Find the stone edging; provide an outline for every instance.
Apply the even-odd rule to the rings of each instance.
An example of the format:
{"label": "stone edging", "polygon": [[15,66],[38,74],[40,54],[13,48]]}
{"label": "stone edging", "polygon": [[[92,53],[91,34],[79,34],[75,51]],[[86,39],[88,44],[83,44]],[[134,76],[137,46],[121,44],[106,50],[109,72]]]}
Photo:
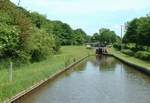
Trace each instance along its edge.
{"label": "stone edging", "polygon": [[11,99],[4,101],[4,103],[12,103],[16,100],[20,98],[30,92],[39,87],[43,84],[49,81],[50,80],[51,80],[63,73],[71,68],[79,63],[91,55],[88,55],[84,57],[73,63],[61,70],[50,76],[50,77],[43,80],[42,80],[34,85],[23,91],[12,97]]}

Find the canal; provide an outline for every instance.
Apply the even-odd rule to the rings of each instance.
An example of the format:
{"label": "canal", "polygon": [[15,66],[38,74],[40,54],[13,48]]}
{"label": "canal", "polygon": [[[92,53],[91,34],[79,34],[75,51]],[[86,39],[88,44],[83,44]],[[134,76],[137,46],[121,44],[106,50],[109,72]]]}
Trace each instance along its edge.
{"label": "canal", "polygon": [[34,91],[14,102],[17,103],[150,103],[150,77],[121,62],[116,59],[112,57],[106,56],[103,56],[99,57],[93,57],[89,58],[60,76]]}

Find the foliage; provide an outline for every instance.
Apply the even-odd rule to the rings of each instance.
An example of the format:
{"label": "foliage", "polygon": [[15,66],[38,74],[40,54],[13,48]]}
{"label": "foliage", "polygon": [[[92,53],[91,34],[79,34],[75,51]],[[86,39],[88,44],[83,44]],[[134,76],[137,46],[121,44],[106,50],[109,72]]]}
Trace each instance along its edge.
{"label": "foliage", "polygon": [[48,56],[59,51],[61,45],[79,45],[85,43],[86,39],[86,33],[81,29],[74,30],[67,24],[60,21],[52,21],[48,19],[45,15],[42,15],[36,12],[30,12],[25,9],[21,7],[19,7],[12,3],[8,0],[2,0],[4,1],[0,1],[0,57],[4,59],[11,58],[13,62],[15,62],[19,64],[22,63],[27,63],[31,61],[39,61],[44,59]]}
{"label": "foliage", "polygon": [[137,39],[138,39],[137,30],[138,26],[137,23],[138,19],[136,18],[134,19],[130,22],[127,23],[127,31],[123,39],[123,42],[126,43],[136,43]]}
{"label": "foliage", "polygon": [[134,65],[136,65],[140,67],[147,68],[149,70],[150,70],[149,66],[150,68],[150,62],[148,61],[144,61],[139,59],[132,56],[129,56],[122,53],[113,48],[112,47],[109,51],[109,53],[110,53],[115,56],[127,62],[129,62]]}
{"label": "foliage", "polygon": [[135,52],[136,52],[135,55],[135,57],[143,60],[150,60],[150,54],[149,50],[150,42],[150,15],[146,15],[146,16],[138,18],[133,19],[132,21],[128,22],[127,26],[127,30],[125,35],[123,39],[124,43],[129,43],[127,44],[134,43],[135,45],[135,46],[131,48],[130,49]]}
{"label": "foliage", "polygon": [[105,28],[103,28],[99,30],[100,38],[100,42],[104,44],[104,43],[109,44],[116,42],[117,37],[115,33],[115,32]]}
{"label": "foliage", "polygon": [[145,51],[139,51],[135,53],[135,57],[143,60],[149,60],[150,62],[150,53]]}
{"label": "foliage", "polygon": [[30,55],[31,53],[31,61],[39,61],[47,58],[47,56],[53,53],[53,48],[55,45],[55,41],[52,35],[50,35],[43,30],[41,30],[35,29],[33,34],[31,38],[30,39],[30,43],[29,41],[31,49]]}
{"label": "foliage", "polygon": [[119,42],[119,37],[116,36],[115,32],[105,28],[103,28],[99,30],[99,33],[93,33],[95,34],[91,37],[91,41],[94,42],[100,42],[102,44],[110,44],[114,43],[118,40]]}
{"label": "foliage", "polygon": [[17,52],[16,49],[18,48],[19,38],[18,40],[19,36],[18,31],[15,27],[10,26],[5,23],[0,23],[0,56],[3,57],[1,56],[8,57],[16,56]]}
{"label": "foliage", "polygon": [[89,35],[87,35],[85,41],[87,43],[88,43],[92,42],[91,38],[93,38]]}
{"label": "foliage", "polygon": [[69,45],[73,44],[73,31],[69,25],[65,23],[63,23],[59,21],[54,21],[53,23],[54,27],[53,25],[53,29],[52,33],[56,35],[54,36],[57,36],[62,46],[63,45]]}
{"label": "foliage", "polygon": [[[150,16],[145,16],[147,17],[141,17],[138,21],[138,26],[137,30],[138,38],[137,43],[140,45],[146,46],[150,46]],[[147,42],[142,42],[145,41]]]}
{"label": "foliage", "polygon": [[[31,18],[33,23],[37,28],[41,28],[46,30],[47,33],[52,34],[53,34],[56,39],[57,39],[56,42],[58,46],[59,44],[57,43],[60,43],[62,45],[74,45],[72,44],[76,45],[83,44],[85,42],[86,34],[82,29],[73,30],[69,25],[60,21],[51,21],[46,18],[47,17],[36,12],[32,12],[30,15],[30,19]],[[58,48],[57,46],[57,48],[56,51]]]}
{"label": "foliage", "polygon": [[32,21],[33,25],[34,23],[36,27],[40,29],[46,22],[47,18],[46,20],[46,16],[42,15],[40,15],[40,14],[36,12],[32,12],[30,15],[30,17]]}
{"label": "foliage", "polygon": [[121,50],[121,44],[115,44],[117,43],[113,44],[113,47],[118,50]]}
{"label": "foliage", "polygon": [[136,44],[136,48],[141,49],[142,51],[143,47],[144,46],[148,46],[149,48],[150,44],[150,40],[149,42],[150,38],[150,17],[148,14],[147,16],[139,18],[136,18],[131,21],[127,23],[127,30],[125,35],[123,39],[124,43],[134,43]]}
{"label": "foliage", "polygon": [[74,44],[79,45],[83,44],[84,42],[85,44],[86,38],[86,33],[81,29],[78,29],[74,30],[73,38],[74,40]]}
{"label": "foliage", "polygon": [[132,50],[128,49],[124,49],[120,51],[125,54],[130,56],[134,56],[134,52]]}
{"label": "foliage", "polygon": [[0,53],[2,58],[10,58],[14,60],[12,61],[16,61],[16,59],[21,62],[26,62],[30,59],[27,58],[30,58],[28,52],[27,48],[28,48],[27,42],[29,37],[30,37],[31,33],[31,26],[30,19],[27,18],[21,11],[17,10],[16,6],[9,1],[7,0],[5,1],[1,1],[1,3],[0,8],[1,6],[0,13],[0,32],[0,47],[1,45]]}
{"label": "foliage", "polygon": [[91,41],[94,42],[99,42],[100,38],[100,37],[98,33],[94,33],[92,37],[91,36]]}

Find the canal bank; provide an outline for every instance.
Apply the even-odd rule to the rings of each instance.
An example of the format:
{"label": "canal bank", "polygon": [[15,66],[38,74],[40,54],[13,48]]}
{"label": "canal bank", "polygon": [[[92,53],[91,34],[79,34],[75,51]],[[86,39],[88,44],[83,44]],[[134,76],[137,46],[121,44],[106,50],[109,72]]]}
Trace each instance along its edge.
{"label": "canal bank", "polygon": [[59,70],[59,71],[52,75],[48,78],[46,78],[43,80],[42,80],[29,88],[19,93],[10,99],[3,102],[6,103],[13,103],[18,99],[24,96],[25,95],[29,95],[27,94],[35,90],[36,89],[37,89],[45,84],[50,81],[54,79],[60,75],[68,70],[81,62],[90,56],[91,55],[88,55],[76,61],[75,59],[74,62],[68,66],[63,69]]}
{"label": "canal bank", "polygon": [[145,61],[139,60],[135,58],[130,56],[130,57],[124,54],[123,54],[120,52],[113,49],[111,49],[108,54],[104,54],[107,55],[112,56],[121,61],[125,63],[130,66],[131,66],[140,71],[150,76],[150,63],[149,63]]}

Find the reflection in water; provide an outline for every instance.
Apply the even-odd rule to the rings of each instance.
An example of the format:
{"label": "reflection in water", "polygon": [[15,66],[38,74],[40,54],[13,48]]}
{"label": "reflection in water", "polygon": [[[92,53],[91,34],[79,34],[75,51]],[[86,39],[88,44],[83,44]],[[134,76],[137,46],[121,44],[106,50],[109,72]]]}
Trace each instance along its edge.
{"label": "reflection in water", "polygon": [[109,56],[99,55],[101,56],[96,56],[96,60],[95,58],[90,61],[94,64],[95,68],[97,66],[99,66],[99,69],[102,71],[109,71],[110,70],[111,71],[116,68],[117,60],[114,58]]}
{"label": "reflection in water", "polygon": [[49,83],[45,84],[43,87],[39,88],[28,95],[23,97],[14,103],[150,103],[150,78],[146,75],[145,75],[138,71],[124,64],[112,57],[106,56],[102,56],[100,57],[92,57],[70,70],[65,73]]}

